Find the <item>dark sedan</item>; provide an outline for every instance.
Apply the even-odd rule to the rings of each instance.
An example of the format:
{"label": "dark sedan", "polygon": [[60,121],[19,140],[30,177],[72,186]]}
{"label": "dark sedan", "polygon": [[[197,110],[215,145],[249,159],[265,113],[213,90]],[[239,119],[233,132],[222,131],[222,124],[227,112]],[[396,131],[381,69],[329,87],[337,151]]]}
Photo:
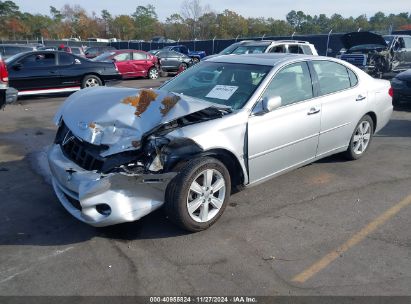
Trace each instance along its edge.
{"label": "dark sedan", "polygon": [[36,51],[16,55],[7,59],[6,62],[9,73],[9,79],[10,85],[19,91],[19,95],[24,95],[52,93],[76,91],[82,88],[100,86],[112,81],[117,81],[122,78],[113,62],[93,62],[87,59],[62,51]]}
{"label": "dark sedan", "polygon": [[165,50],[155,50],[149,52],[156,56],[159,60],[160,66],[162,71],[167,72],[178,73],[185,70],[193,64],[192,59],[184,54],[173,51]]}
{"label": "dark sedan", "polygon": [[404,102],[411,103],[411,69],[410,69],[406,71],[398,74],[393,78],[391,82],[394,94],[393,100],[393,104],[398,106],[400,103]]}

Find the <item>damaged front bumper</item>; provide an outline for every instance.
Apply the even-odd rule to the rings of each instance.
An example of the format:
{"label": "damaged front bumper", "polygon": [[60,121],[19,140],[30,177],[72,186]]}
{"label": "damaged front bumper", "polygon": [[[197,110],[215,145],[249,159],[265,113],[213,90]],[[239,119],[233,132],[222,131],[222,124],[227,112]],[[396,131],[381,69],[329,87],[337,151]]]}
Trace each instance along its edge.
{"label": "damaged front bumper", "polygon": [[169,182],[177,174],[173,172],[161,174],[134,174],[112,173],[106,175],[98,173],[94,171],[87,171],[77,165],[64,156],[59,145],[55,144],[49,149],[48,157],[52,178],[53,187],[58,198],[67,211],[79,220],[96,227],[107,226],[125,222],[129,222],[137,220],[162,206],[164,202],[165,190]]}

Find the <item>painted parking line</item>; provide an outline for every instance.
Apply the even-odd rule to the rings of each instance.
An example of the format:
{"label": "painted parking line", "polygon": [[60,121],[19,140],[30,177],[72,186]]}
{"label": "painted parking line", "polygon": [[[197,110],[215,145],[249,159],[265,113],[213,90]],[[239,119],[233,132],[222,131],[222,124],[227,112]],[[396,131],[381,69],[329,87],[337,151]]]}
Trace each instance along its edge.
{"label": "painted parking line", "polygon": [[377,229],[391,218],[397,214],[400,210],[406,207],[411,204],[411,194],[410,194],[398,203],[387,210],[382,214],[369,223],[353,236],[343,244],[336,249],[332,251],[319,260],[303,271],[292,278],[292,281],[298,283],[303,283],[312,277],[325,268],[342,254],[360,242],[366,237]]}

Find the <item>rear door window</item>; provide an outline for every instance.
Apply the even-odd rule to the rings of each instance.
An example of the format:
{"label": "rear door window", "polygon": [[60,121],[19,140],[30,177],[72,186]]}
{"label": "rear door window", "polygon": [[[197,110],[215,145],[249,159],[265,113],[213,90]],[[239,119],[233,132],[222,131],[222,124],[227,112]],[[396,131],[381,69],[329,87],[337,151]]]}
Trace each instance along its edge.
{"label": "rear door window", "polygon": [[313,61],[312,63],[315,71],[318,77],[319,84],[320,88],[320,95],[324,95],[340,91],[347,89],[351,87],[351,83],[349,74],[347,69],[345,66],[338,63],[324,60],[325,61]]}
{"label": "rear door window", "polygon": [[304,52],[300,46],[298,45],[289,45],[288,47],[288,51],[289,53],[300,54],[304,54]]}
{"label": "rear door window", "polygon": [[147,55],[143,53],[139,52],[133,52],[133,60],[145,60],[147,59]]}
{"label": "rear door window", "polygon": [[274,46],[270,51],[272,53],[286,53],[286,49],[285,45],[276,45],[278,46]]}
{"label": "rear door window", "polygon": [[71,54],[65,53],[59,53],[59,65],[70,65],[74,63],[74,58]]}

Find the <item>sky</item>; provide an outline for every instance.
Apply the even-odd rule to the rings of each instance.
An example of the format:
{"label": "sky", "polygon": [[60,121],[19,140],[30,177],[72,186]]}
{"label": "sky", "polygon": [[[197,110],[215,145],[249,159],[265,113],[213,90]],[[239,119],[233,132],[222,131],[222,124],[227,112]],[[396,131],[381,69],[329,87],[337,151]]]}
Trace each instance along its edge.
{"label": "sky", "polygon": [[[258,0],[254,1],[250,0],[201,0],[202,5],[208,4],[216,13],[221,12],[225,9],[230,9],[240,14],[245,17],[272,17],[276,19],[285,19],[286,14],[292,10],[300,10],[307,14],[316,15],[323,13],[329,16],[335,13],[339,13],[345,17],[351,16],[356,17],[365,13],[369,17],[380,11],[387,14],[392,13],[411,12],[410,0],[393,0],[389,1],[385,0],[302,0],[298,1],[290,0]],[[19,6],[21,11],[33,14],[39,13],[44,14],[49,14],[49,7],[53,6],[58,9],[62,8],[64,4],[68,3],[72,5],[79,4],[90,13],[94,11],[98,16],[103,9],[107,9],[112,15],[127,14],[132,14],[137,6],[151,4],[155,6],[160,21],[164,21],[171,14],[180,12],[183,0],[144,0],[140,1],[132,0],[90,0],[86,1],[82,0],[12,0]]]}

